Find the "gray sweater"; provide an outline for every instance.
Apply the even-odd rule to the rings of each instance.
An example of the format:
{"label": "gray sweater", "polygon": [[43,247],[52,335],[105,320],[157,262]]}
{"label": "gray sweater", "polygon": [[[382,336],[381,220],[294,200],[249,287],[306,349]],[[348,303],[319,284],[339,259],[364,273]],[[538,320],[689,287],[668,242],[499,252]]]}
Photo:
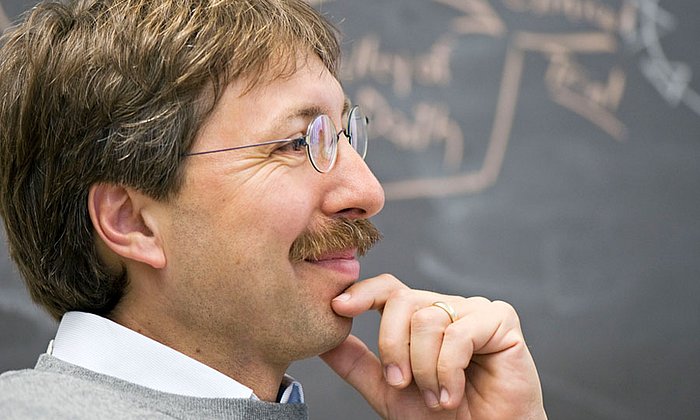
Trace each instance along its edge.
{"label": "gray sweater", "polygon": [[190,397],[160,392],[88,370],[62,361],[49,355],[43,354],[34,369],[6,372],[0,376],[0,418],[5,419],[145,419],[304,419],[308,418],[306,404],[279,404],[247,399],[205,398]]}

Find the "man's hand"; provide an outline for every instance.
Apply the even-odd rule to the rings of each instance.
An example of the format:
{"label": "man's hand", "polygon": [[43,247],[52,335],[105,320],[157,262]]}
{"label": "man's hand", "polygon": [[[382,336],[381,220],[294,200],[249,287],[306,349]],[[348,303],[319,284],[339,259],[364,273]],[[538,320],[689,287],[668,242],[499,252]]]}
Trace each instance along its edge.
{"label": "man's hand", "polygon": [[[357,390],[383,418],[398,419],[440,418],[461,419],[545,419],[540,383],[534,363],[525,343],[517,314],[509,304],[476,297],[466,298],[410,289],[391,275],[382,275],[355,284],[331,303],[337,315],[352,317],[371,309],[381,311],[382,317],[379,333],[379,359],[374,355],[361,340],[351,334],[340,346],[320,356],[330,367]],[[445,302],[455,310],[457,317],[453,323],[446,311],[432,304],[438,301]]]}

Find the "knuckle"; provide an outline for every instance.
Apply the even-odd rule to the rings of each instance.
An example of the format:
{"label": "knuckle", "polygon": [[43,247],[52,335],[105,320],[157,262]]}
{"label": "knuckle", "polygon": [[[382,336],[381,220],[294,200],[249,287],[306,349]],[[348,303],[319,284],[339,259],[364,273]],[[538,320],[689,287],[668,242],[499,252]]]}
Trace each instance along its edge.
{"label": "knuckle", "polygon": [[379,277],[380,277],[385,281],[390,283],[397,287],[406,287],[398,278],[393,275],[389,273],[384,273],[378,276]]}
{"label": "knuckle", "polygon": [[488,304],[493,303],[488,298],[481,296],[473,296],[466,299],[469,303],[482,305],[484,304]]}
{"label": "knuckle", "polygon": [[441,360],[438,364],[436,369],[438,377],[438,378],[442,378],[444,380],[450,377],[453,372],[455,371],[455,367],[450,364],[446,361]]}
{"label": "knuckle", "polygon": [[436,318],[435,314],[432,310],[422,309],[414,312],[411,318],[411,327],[412,331],[426,331],[433,330],[442,329],[441,324]]}
{"label": "knuckle", "polygon": [[498,309],[502,313],[503,313],[506,319],[510,319],[518,321],[519,317],[515,308],[511,304],[504,301],[497,300],[497,301],[492,302],[492,305]]}
{"label": "knuckle", "polygon": [[[514,344],[512,345],[521,344],[525,344],[525,340],[522,334],[519,329],[510,329],[504,337],[504,341],[507,342]],[[520,347],[522,348],[526,348],[526,344]]]}
{"label": "knuckle", "polygon": [[472,343],[472,337],[469,333],[469,331],[454,324],[452,324],[445,329],[443,339],[443,343],[448,343],[451,345],[458,345],[462,351],[471,351]]}
{"label": "knuckle", "polygon": [[404,301],[408,299],[412,292],[410,289],[404,288],[399,288],[401,289],[394,290],[390,295],[390,300],[395,300]]}
{"label": "knuckle", "polygon": [[394,361],[393,359],[394,355],[398,353],[401,348],[408,347],[408,343],[401,340],[397,338],[391,337],[380,337],[378,341],[378,349],[383,359],[391,358],[393,360],[384,360],[385,362],[390,361]]}
{"label": "knuckle", "polygon": [[443,341],[452,341],[456,339],[462,339],[466,336],[465,335],[464,331],[459,330],[455,325],[456,324],[449,324],[446,329],[445,327]]}

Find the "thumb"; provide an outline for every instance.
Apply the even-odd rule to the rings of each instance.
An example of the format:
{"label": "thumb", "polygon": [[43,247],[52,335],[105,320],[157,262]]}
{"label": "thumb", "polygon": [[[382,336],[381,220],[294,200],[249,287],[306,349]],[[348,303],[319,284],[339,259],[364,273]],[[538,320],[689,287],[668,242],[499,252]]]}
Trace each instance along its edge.
{"label": "thumb", "polygon": [[380,361],[377,357],[360,339],[353,335],[349,335],[345,341],[335,348],[320,355],[321,359],[344,380],[356,389],[368,402],[377,413],[387,413],[385,397],[388,386],[385,382]]}

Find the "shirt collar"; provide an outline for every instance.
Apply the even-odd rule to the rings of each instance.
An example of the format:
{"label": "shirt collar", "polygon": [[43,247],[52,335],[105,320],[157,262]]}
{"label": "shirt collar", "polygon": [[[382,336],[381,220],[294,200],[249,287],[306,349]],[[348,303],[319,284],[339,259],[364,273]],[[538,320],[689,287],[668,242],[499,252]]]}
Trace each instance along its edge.
{"label": "shirt collar", "polygon": [[[69,363],[106,375],[159,391],[186,396],[210,398],[256,398],[252,390],[220,372],[167,346],[103,317],[83,312],[68,312],[62,318],[55,338],[49,346],[48,353],[57,358]],[[301,391],[301,385],[286,375],[282,386],[290,389],[295,386]],[[289,392],[283,392],[280,402],[287,402]]]}

